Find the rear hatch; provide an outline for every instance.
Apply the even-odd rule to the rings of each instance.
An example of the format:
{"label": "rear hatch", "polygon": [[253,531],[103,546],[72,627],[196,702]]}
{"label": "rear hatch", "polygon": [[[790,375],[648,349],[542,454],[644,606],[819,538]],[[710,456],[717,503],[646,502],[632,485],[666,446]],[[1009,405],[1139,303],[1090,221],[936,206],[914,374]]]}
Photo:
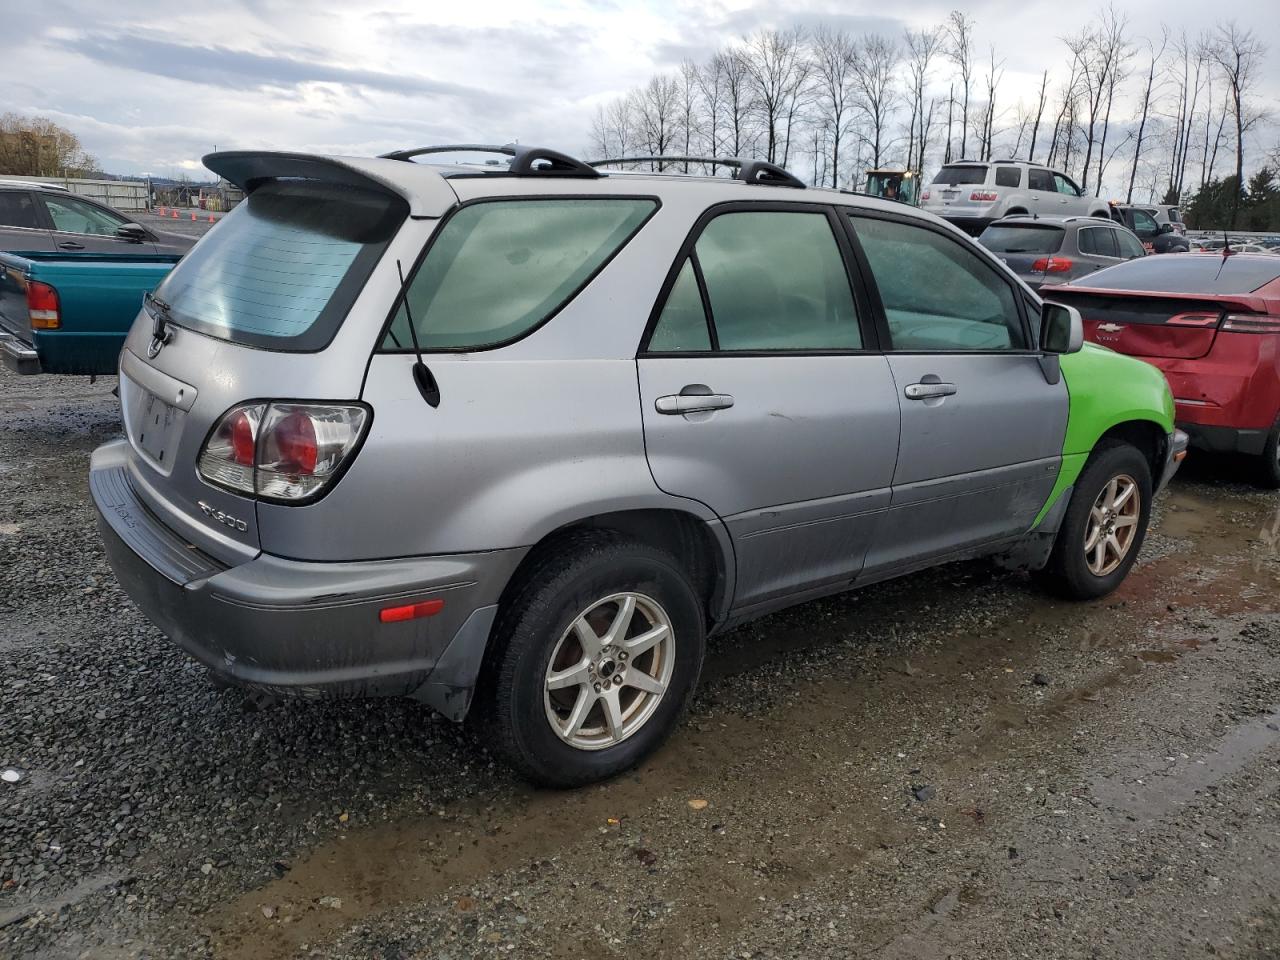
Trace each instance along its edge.
{"label": "rear hatch", "polygon": [[[1027,221],[1010,223],[1000,222],[989,226],[979,238],[979,242],[997,256],[1026,282],[1034,287],[1043,282],[1048,272],[1055,268],[1054,256],[1061,250],[1066,231],[1061,225],[1048,222]],[[1058,261],[1066,263],[1069,270],[1071,261],[1058,257]]]}
{"label": "rear hatch", "polygon": [[[254,162],[219,170],[217,155],[205,161],[219,173],[243,171],[249,197],[205,236],[162,283],[135,322],[121,359],[120,398],[130,448],[129,475],[138,496],[164,523],[197,548],[228,564],[250,559],[261,548],[255,497],[209,482],[198,475],[197,464],[207,440],[230,408],[252,400],[288,399],[348,402],[358,399],[368,354],[396,294],[395,266],[381,262],[410,212],[410,202],[373,180],[310,158],[305,166],[287,162],[287,155],[258,155]],[[351,311],[375,273],[381,286],[390,283],[379,310]]]}
{"label": "rear hatch", "polygon": [[926,189],[927,199],[922,196],[921,206],[936,213],[957,215],[972,214],[989,206],[991,200],[975,201],[970,198],[976,192],[987,193],[983,185],[987,180],[988,164],[949,164],[943,167]]}

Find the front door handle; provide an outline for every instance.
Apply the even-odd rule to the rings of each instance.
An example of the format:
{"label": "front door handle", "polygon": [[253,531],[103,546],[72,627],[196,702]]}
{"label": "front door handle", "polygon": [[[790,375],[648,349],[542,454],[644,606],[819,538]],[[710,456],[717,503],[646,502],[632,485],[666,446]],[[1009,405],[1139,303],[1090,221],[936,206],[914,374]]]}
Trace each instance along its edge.
{"label": "front door handle", "polygon": [[904,394],[908,399],[917,400],[923,400],[955,395],[957,391],[956,385],[951,383],[935,382],[921,382],[907,385],[904,390]]}
{"label": "front door handle", "polygon": [[693,385],[683,389],[680,394],[662,396],[655,399],[655,407],[658,413],[669,415],[682,415],[691,413],[710,412],[729,408],[734,405],[734,398],[730,395],[713,393],[701,385]]}
{"label": "front door handle", "polygon": [[58,244],[59,248],[69,250],[84,250],[84,245],[74,241],[65,241]]}

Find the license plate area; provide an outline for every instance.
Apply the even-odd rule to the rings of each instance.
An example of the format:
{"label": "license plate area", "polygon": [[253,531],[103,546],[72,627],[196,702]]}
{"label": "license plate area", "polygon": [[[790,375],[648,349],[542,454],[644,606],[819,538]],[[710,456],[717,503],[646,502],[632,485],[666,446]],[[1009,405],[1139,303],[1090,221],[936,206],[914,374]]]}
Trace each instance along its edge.
{"label": "license plate area", "polygon": [[185,423],[186,412],[152,393],[127,377],[121,376],[121,390],[129,439],[135,450],[149,461],[156,470],[167,477],[172,471]]}

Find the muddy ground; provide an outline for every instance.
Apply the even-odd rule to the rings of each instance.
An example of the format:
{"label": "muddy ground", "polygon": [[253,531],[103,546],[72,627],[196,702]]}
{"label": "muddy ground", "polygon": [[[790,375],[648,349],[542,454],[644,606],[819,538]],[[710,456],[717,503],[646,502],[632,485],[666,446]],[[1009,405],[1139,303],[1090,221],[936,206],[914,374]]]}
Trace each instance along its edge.
{"label": "muddy ground", "polygon": [[472,735],[413,703],[260,702],[217,688],[144,621],[114,584],[96,539],[84,478],[90,449],[119,432],[111,380],[16,378],[0,369],[0,769],[19,772],[18,783],[0,782],[0,957],[451,958],[487,957],[874,958],[1280,958],[1280,496],[1250,488],[1237,464],[1194,457],[1163,499],[1140,565],[1116,596],[1085,606],[1048,599],[1029,579],[978,563],[952,566],[781,613],[713,641],[700,695],[683,729],[644,767],[605,786],[564,793],[534,791],[511,777]]}

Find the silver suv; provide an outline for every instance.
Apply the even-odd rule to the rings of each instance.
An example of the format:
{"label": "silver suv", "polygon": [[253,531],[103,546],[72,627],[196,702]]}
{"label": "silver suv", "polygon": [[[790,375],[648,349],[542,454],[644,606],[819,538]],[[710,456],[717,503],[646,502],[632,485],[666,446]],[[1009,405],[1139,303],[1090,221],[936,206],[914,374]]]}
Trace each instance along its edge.
{"label": "silver suv", "polygon": [[415,163],[440,147],[369,159],[252,152],[213,153],[206,166],[245,190],[248,199],[209,232],[146,302],[121,353],[119,390],[126,436],[95,451],[89,483],[112,568],[134,601],[169,637],[220,678],[248,686],[311,695],[410,695],[457,721],[472,714],[522,773],[540,783],[570,785],[605,777],[637,762],[673,729],[699,677],[707,635],[804,600],[962,557],[997,554],[1078,598],[1114,590],[1138,555],[1154,492],[1173,470],[1184,439],[1172,431],[1172,402],[1160,372],[1133,359],[1082,345],[1079,314],[1041,303],[1001,263],[941,220],[891,202],[809,188],[772,164],[733,160],[736,178],[609,173],[549,150],[504,146],[505,165]]}
{"label": "silver suv", "polygon": [[945,165],[921,194],[921,207],[946,219],[975,236],[996,220],[1013,215],[1065,216],[1070,215],[1110,217],[1106,201],[1085,195],[1071,178],[1064,173],[1023,161],[1009,159],[986,162],[963,160]]}

